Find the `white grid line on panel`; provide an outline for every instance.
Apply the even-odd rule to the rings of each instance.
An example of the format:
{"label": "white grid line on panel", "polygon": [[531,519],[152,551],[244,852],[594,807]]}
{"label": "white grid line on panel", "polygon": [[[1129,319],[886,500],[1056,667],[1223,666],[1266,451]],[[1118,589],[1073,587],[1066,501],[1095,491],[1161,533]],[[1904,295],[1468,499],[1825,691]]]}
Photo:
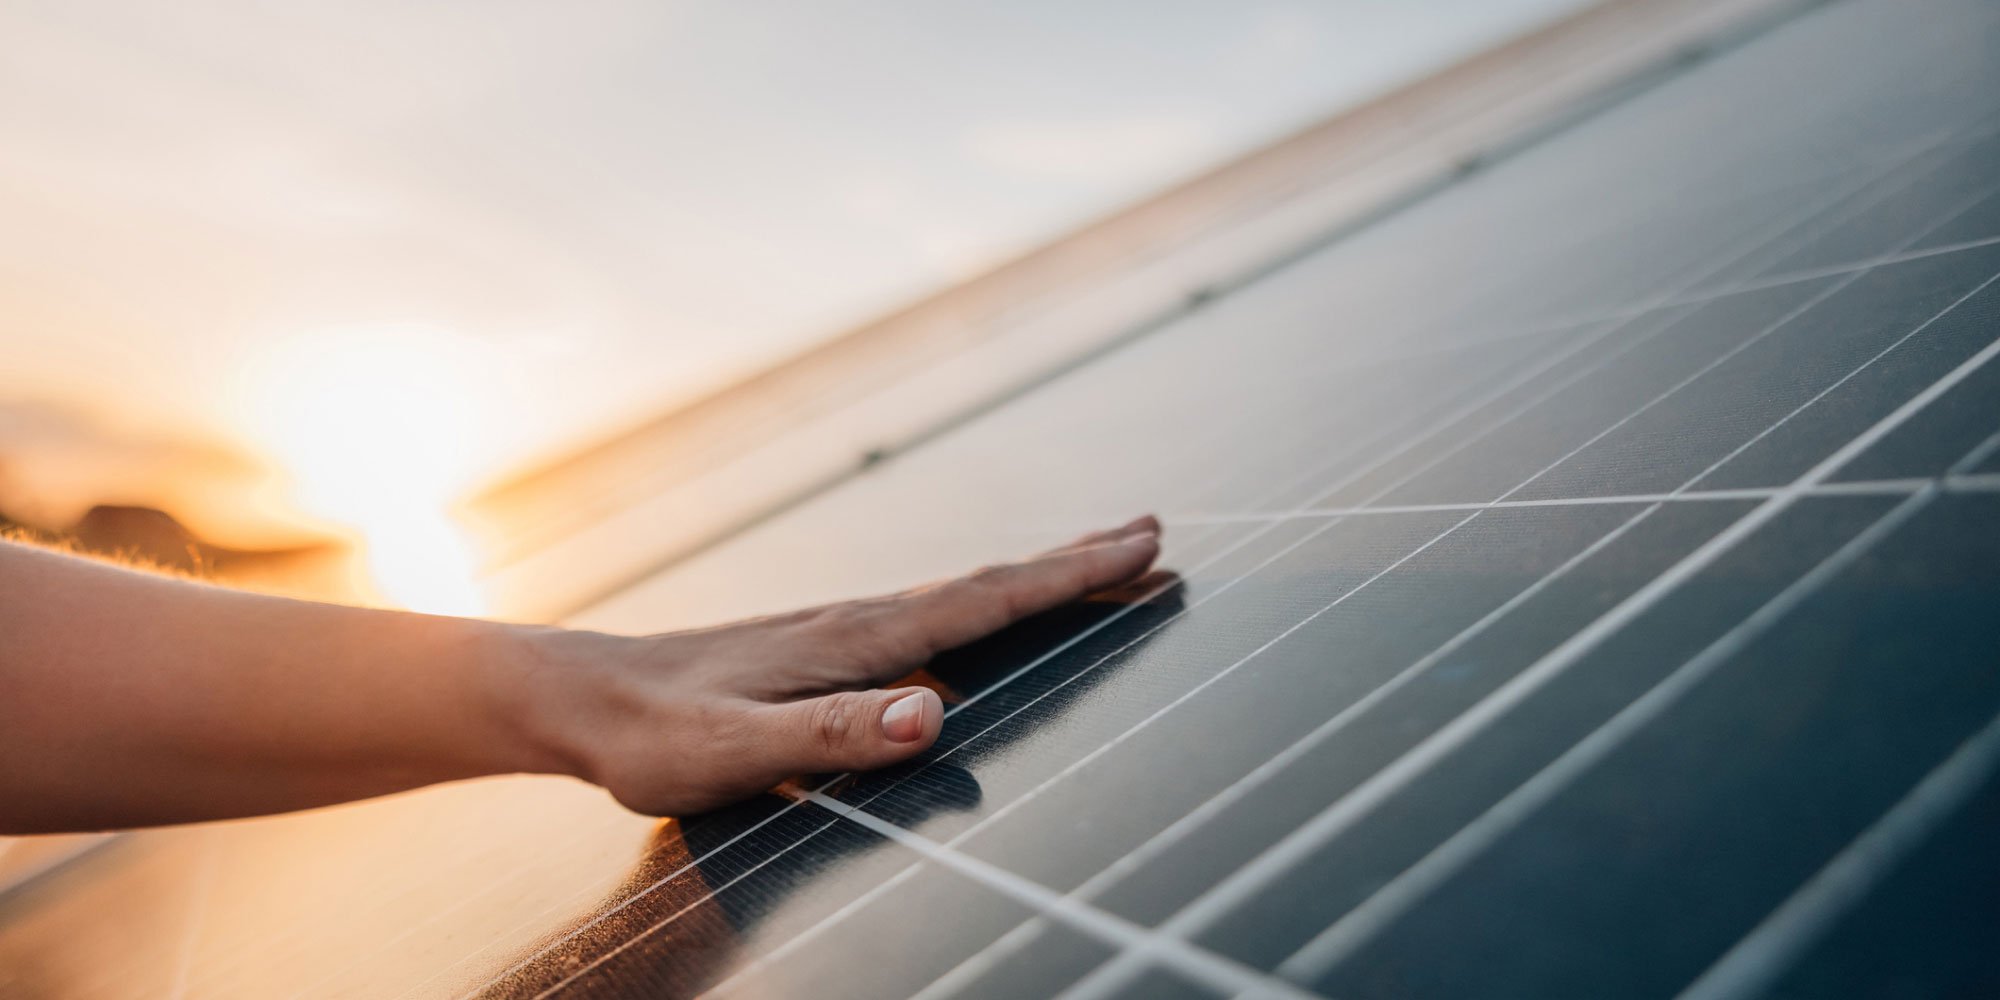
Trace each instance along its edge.
{"label": "white grid line on panel", "polygon": [[1969,471],[2000,449],[2000,432],[1996,432],[1980,443],[1951,468],[1948,473],[1949,477],[1971,480],[1989,478],[1996,474],[1974,475]]}
{"label": "white grid line on panel", "polygon": [[[1458,511],[1605,506],[1758,501],[1792,490],[1787,486],[1692,490],[1659,493],[1591,495],[1502,501],[1475,501],[1421,504],[1312,508],[1289,511],[1259,511],[1213,514],[1163,515],[1161,519],[1167,526],[1254,523],[1309,518],[1422,514]],[[1948,472],[1942,476],[1824,482],[1798,490],[1809,496],[1905,495],[1934,486],[1950,491],[1975,491],[1992,489],[1997,473]],[[1973,457],[1982,459],[2000,445],[2000,435],[1995,435]],[[1975,463],[1959,462],[1961,468]]]}

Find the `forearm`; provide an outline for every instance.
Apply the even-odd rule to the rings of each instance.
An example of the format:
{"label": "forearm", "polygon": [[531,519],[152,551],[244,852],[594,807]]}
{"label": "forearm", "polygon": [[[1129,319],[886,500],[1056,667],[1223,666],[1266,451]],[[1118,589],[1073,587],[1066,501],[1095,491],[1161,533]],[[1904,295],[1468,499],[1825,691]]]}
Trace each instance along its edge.
{"label": "forearm", "polygon": [[935,692],[881,689],[945,649],[968,643],[1034,613],[1141,576],[1158,552],[1158,521],[1149,516],[1032,558],[909,592],[689,632],[633,637],[344,607],[249,594],[151,575],[0,542],[0,833],[73,830],[218,819],[311,807],[492,773],[557,772],[597,782],[630,807],[658,815],[700,811],[741,799],[792,775],[887,766],[922,752],[942,731],[943,705]]}
{"label": "forearm", "polygon": [[0,542],[0,816],[0,830],[72,829],[165,823],[282,811],[387,793],[434,782],[501,772],[572,769],[528,724],[533,630],[479,621],[337,606],[249,594],[132,571]]}

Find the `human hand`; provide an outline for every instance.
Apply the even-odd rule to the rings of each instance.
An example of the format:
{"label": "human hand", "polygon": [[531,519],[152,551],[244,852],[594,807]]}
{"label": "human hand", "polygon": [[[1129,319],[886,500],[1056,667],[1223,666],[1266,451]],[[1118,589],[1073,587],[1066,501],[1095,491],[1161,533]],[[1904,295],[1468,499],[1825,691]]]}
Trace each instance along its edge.
{"label": "human hand", "polygon": [[516,674],[534,737],[557,761],[552,767],[604,786],[625,806],[650,815],[673,815],[705,811],[752,795],[796,774],[874,769],[913,757],[936,741],[944,711],[939,695],[923,687],[879,688],[911,673],[938,652],[974,641],[1026,617],[1140,577],[1159,554],[1159,522],[1148,516],[1026,560],[985,568],[960,578],[891,596],[847,602],[700,630],[637,638],[547,629],[530,633],[532,651]]}

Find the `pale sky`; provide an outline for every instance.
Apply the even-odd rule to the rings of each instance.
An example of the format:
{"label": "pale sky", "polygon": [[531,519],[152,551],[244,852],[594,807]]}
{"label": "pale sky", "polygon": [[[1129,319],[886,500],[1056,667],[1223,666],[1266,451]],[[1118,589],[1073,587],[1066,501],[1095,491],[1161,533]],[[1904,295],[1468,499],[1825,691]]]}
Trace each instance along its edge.
{"label": "pale sky", "polygon": [[[1388,88],[1583,4],[1578,0],[1238,0],[1234,2],[692,2],[444,0],[291,3],[0,0],[0,401],[79,401],[151,430],[192,428],[289,461],[303,445],[286,428],[340,409],[429,397],[431,437],[454,489],[616,428]],[[386,403],[384,420],[357,422],[352,433],[396,436],[414,423]]]}

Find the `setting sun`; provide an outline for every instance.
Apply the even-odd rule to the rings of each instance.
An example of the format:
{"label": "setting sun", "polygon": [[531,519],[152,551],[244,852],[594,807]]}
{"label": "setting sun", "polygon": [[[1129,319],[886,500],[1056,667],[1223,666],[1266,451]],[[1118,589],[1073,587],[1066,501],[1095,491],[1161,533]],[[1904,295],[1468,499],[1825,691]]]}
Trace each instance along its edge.
{"label": "setting sun", "polygon": [[449,514],[453,504],[473,483],[483,458],[497,445],[486,437],[488,401],[476,379],[478,345],[460,334],[429,326],[384,324],[319,330],[282,339],[249,371],[242,395],[244,428],[280,467],[289,486],[288,503],[355,536],[375,591],[388,603],[431,613],[478,614],[486,609],[477,581],[478,561],[465,535]]}

